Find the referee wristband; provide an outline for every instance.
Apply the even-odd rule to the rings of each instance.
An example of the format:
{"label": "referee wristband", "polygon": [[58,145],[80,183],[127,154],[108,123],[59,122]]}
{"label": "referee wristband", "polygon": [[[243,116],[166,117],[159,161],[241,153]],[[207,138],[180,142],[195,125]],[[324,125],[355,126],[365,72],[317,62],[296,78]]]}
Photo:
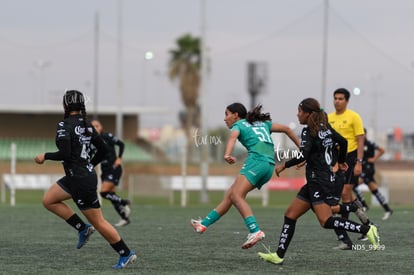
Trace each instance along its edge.
{"label": "referee wristband", "polygon": [[363,161],[363,159],[357,159],[357,163],[358,162],[362,163]]}

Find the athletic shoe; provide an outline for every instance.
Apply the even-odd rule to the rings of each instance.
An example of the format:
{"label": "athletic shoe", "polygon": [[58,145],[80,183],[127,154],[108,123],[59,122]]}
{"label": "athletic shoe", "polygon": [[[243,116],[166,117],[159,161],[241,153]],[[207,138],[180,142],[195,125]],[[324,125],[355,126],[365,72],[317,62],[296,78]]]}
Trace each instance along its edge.
{"label": "athletic shoe", "polygon": [[77,245],[77,249],[79,249],[85,245],[88,241],[91,235],[95,232],[95,228],[91,225],[90,224],[86,224],[85,228],[81,231],[79,233],[79,240]]}
{"label": "athletic shoe", "polygon": [[366,235],[367,235],[368,238],[370,242],[373,246],[373,250],[378,250],[379,248],[380,242],[380,238],[379,236],[377,227],[374,225],[370,225],[370,228]]}
{"label": "athletic shoe", "polygon": [[333,248],[333,249],[340,250],[352,250],[352,243],[346,243],[342,241],[341,242],[338,246],[334,247]]}
{"label": "athletic shoe", "polygon": [[247,249],[254,246],[256,243],[264,239],[265,238],[265,234],[263,231],[259,230],[259,231],[253,233],[249,233],[247,237],[247,240],[243,243],[242,248],[243,249]]}
{"label": "athletic shoe", "polygon": [[122,227],[127,225],[130,224],[130,220],[129,219],[125,220],[127,219],[120,219],[120,221],[116,224],[114,225],[117,227]]}
{"label": "athletic shoe", "polygon": [[129,252],[131,253],[127,256],[121,256],[117,264],[112,266],[112,268],[117,269],[121,269],[125,268],[129,265],[134,263],[135,262],[137,258],[136,254],[132,251]]}
{"label": "athletic shoe", "polygon": [[200,218],[198,219],[191,219],[191,223],[190,221],[192,227],[194,228],[196,232],[201,234],[206,231],[207,227],[201,224],[202,219]]}
{"label": "athletic shoe", "polygon": [[284,259],[279,257],[277,254],[278,253],[271,253],[269,250],[269,253],[266,253],[258,252],[258,256],[265,261],[269,262],[273,264],[279,265],[283,264]]}
{"label": "athletic shoe", "polygon": [[359,238],[358,236],[358,240],[361,241],[367,241],[368,239],[368,237],[366,235],[362,234]]}
{"label": "athletic shoe", "polygon": [[385,211],[383,218],[382,216],[382,220],[384,220],[384,221],[390,218],[390,217],[393,213],[393,211],[391,210],[386,212]]}

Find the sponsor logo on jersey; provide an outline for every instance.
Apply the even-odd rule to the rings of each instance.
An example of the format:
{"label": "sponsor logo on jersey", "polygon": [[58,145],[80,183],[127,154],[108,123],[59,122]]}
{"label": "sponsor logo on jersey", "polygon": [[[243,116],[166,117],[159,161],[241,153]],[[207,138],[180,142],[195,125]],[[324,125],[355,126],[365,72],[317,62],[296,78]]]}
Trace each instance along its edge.
{"label": "sponsor logo on jersey", "polygon": [[74,130],[75,132],[75,134],[80,135],[84,134],[85,132],[85,128],[81,126],[77,125],[79,126],[76,126]]}

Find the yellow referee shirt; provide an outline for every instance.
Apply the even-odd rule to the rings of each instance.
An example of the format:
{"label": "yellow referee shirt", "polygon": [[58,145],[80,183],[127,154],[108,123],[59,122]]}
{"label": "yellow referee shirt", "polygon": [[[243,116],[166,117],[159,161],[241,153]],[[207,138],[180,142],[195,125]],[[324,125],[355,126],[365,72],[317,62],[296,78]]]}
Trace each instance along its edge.
{"label": "yellow referee shirt", "polygon": [[357,140],[355,136],[364,135],[364,129],[362,120],[358,113],[348,109],[346,109],[344,113],[338,115],[336,112],[333,112],[328,115],[328,120],[331,126],[348,141],[348,153],[357,150]]}

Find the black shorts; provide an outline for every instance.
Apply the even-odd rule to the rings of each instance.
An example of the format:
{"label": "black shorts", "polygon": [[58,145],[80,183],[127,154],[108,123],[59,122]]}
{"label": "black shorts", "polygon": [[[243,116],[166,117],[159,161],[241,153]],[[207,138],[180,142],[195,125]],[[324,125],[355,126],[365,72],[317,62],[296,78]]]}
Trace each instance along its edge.
{"label": "black shorts", "polygon": [[80,210],[84,210],[92,208],[100,208],[100,204],[99,199],[97,193],[97,177],[95,172],[89,173],[89,175],[81,177],[73,176],[74,177],[65,176],[58,180],[57,183],[59,186],[71,195],[73,200]]}
{"label": "black shorts", "polygon": [[323,203],[333,206],[339,203],[341,193],[336,192],[338,189],[334,173],[329,172],[307,172],[307,182],[300,190],[297,195],[298,198],[305,201],[310,203],[311,205],[315,205]]}
{"label": "black shorts", "polygon": [[336,174],[336,179],[338,184],[343,186],[345,184],[352,184],[357,185],[358,183],[359,176],[354,176],[353,172],[356,162],[357,156],[357,152],[356,150],[347,154],[346,161],[348,168],[346,172],[340,171],[339,170]]}
{"label": "black shorts", "polygon": [[368,185],[370,183],[375,181],[374,174],[375,176],[375,170],[374,165],[370,164],[367,164],[364,168],[363,166],[363,171],[361,175],[362,176],[360,176],[364,183]]}
{"label": "black shorts", "polygon": [[118,186],[122,175],[122,166],[120,165],[115,168],[114,168],[111,166],[108,167],[102,166],[101,167],[102,172],[101,177],[102,182],[107,181],[111,182],[115,185]]}

